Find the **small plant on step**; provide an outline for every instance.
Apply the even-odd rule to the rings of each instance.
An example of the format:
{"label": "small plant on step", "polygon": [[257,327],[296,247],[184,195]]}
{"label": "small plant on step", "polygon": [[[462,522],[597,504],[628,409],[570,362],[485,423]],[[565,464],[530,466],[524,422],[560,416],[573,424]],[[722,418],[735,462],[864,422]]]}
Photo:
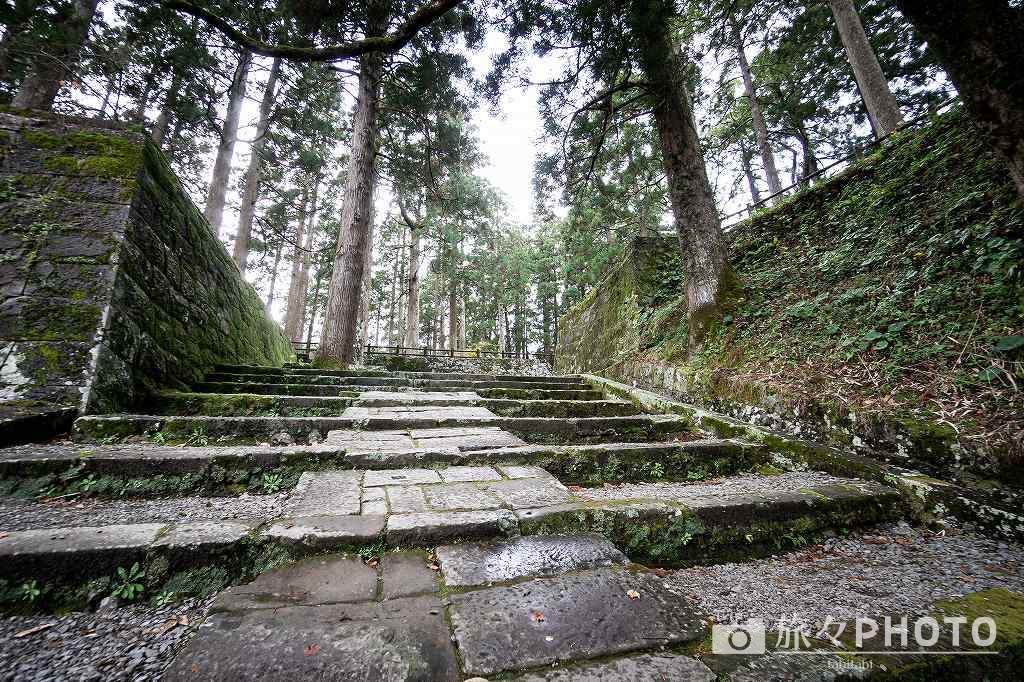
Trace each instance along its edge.
{"label": "small plant on step", "polygon": [[167,437],[165,433],[161,431],[158,431],[150,437],[150,441],[155,444],[160,445],[164,445],[167,441]]}
{"label": "small plant on step", "polygon": [[205,447],[209,445],[209,439],[203,428],[196,428],[186,440],[184,445],[188,446]]}
{"label": "small plant on step", "polygon": [[268,494],[274,494],[280,491],[284,486],[284,480],[281,474],[271,473],[262,475],[262,490]]}
{"label": "small plant on step", "polygon": [[40,596],[42,591],[37,584],[37,580],[32,580],[24,583],[20,586],[20,593],[22,601],[33,602]]}
{"label": "small plant on step", "polygon": [[154,599],[155,606],[162,607],[172,604],[176,601],[176,593],[173,591],[166,591],[166,590],[159,593]]}
{"label": "small plant on step", "polygon": [[113,596],[124,599],[127,601],[134,601],[145,589],[141,581],[145,576],[145,572],[136,561],[127,572],[124,567],[118,567],[114,586],[112,592]]}

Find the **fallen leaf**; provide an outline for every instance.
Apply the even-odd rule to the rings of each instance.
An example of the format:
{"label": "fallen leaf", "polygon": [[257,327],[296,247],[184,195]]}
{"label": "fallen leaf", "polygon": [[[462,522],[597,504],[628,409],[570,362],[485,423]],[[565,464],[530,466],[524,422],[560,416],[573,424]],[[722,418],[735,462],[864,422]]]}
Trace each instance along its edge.
{"label": "fallen leaf", "polygon": [[178,621],[180,625],[184,626],[188,626],[189,624],[189,619],[187,615],[188,614],[182,614],[178,617]]}
{"label": "fallen leaf", "polygon": [[154,630],[157,637],[161,637],[171,630],[178,626],[179,622],[177,618],[172,618],[167,621]]}
{"label": "fallen leaf", "polygon": [[542,612],[534,610],[535,611],[531,611],[531,619],[535,622],[545,622],[546,618]]}
{"label": "fallen leaf", "polygon": [[439,571],[440,569],[440,565],[436,563],[432,562],[431,562],[427,564],[430,569],[435,571]]}
{"label": "fallen leaf", "polygon": [[379,557],[373,556],[366,560],[367,566],[373,568],[378,565],[380,560]]}
{"label": "fallen leaf", "polygon": [[636,600],[640,598],[640,594],[637,590],[629,589],[626,594],[632,600]]}
{"label": "fallen leaf", "polygon": [[316,642],[305,647],[304,651],[304,655],[308,657],[317,654],[320,650],[320,646]]}
{"label": "fallen leaf", "polygon": [[672,575],[672,571],[668,569],[662,568],[656,568],[652,570],[657,576],[662,577],[667,577]]}
{"label": "fallen leaf", "polygon": [[22,638],[39,632],[52,627],[56,623],[45,623],[19,632],[14,635],[15,638]]}
{"label": "fallen leaf", "polygon": [[0,540],[4,539],[8,537],[9,537],[9,533],[4,532],[0,532]]}

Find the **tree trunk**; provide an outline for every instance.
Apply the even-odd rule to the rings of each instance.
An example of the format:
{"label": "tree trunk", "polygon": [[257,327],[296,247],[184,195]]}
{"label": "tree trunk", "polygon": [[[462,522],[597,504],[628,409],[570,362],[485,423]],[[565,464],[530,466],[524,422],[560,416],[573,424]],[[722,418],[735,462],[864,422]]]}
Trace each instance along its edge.
{"label": "tree trunk", "polygon": [[410,227],[410,238],[406,310],[406,322],[405,337],[401,345],[411,348],[418,348],[418,334],[420,309],[419,305],[420,289],[419,262],[420,254],[420,238],[421,230],[417,227]]}
{"label": "tree trunk", "polygon": [[59,43],[55,45],[38,45],[34,47],[41,52],[33,57],[26,76],[12,102],[12,107],[49,111],[63,82],[75,76],[80,52],[89,32],[99,0],[74,0],[69,12],[58,19],[57,31]]}
{"label": "tree trunk", "polygon": [[214,234],[219,235],[221,227],[235,144],[237,139],[241,109],[244,102],[248,73],[252,60],[252,53],[243,50],[229,89],[229,101],[221,134],[221,139],[214,165],[204,213]]}
{"label": "tree trunk", "polygon": [[842,42],[845,48],[869,116],[876,138],[884,137],[897,128],[903,121],[898,104],[890,89],[884,73],[871,46],[852,0],[829,0]]}
{"label": "tree trunk", "polygon": [[310,319],[306,337],[307,349],[312,342],[312,338],[314,329],[319,301],[319,297],[322,284],[322,273],[319,268],[315,282],[314,292],[311,306]]}
{"label": "tree trunk", "polygon": [[682,56],[677,52],[669,26],[673,16],[671,5],[663,0],[634,0],[630,19],[635,36],[646,37],[640,44],[640,61],[652,98],[669,193],[683,258],[684,290],[687,303],[690,351],[696,351],[702,344],[710,323],[719,316],[725,287],[731,275],[714,196],[707,175],[689,94],[686,90]]}
{"label": "tree trunk", "polygon": [[174,109],[176,105],[178,91],[180,83],[180,77],[176,67],[172,72],[172,78],[168,89],[164,94],[164,99],[161,111],[152,128],[151,137],[155,145],[160,148],[163,148],[168,135],[169,128]]}
{"label": "tree trunk", "polygon": [[461,263],[461,254],[457,244],[453,244],[449,249],[450,268],[448,297],[449,301],[449,339],[450,347],[454,350],[464,350],[464,330],[460,329],[461,319],[461,299],[460,295],[462,290],[459,268]]}
{"label": "tree trunk", "polygon": [[270,315],[275,299],[277,280],[283,245],[281,241],[279,241],[276,248],[273,268],[271,273],[271,277],[268,298],[266,304],[266,310]]}
{"label": "tree trunk", "polygon": [[28,26],[39,4],[39,0],[15,0],[15,6],[11,14],[7,29],[0,43],[0,82],[9,83],[12,68],[19,60],[18,53],[24,49],[24,43],[32,37],[25,34],[25,30]]}
{"label": "tree trunk", "polygon": [[306,236],[306,227],[310,194],[308,185],[303,187],[301,196],[297,227],[295,235],[295,242],[292,254],[292,264],[288,295],[286,304],[285,327],[285,335],[292,340],[299,340],[301,336],[303,315],[305,306],[305,291],[300,291],[303,247]]}
{"label": "tree trunk", "polygon": [[[351,148],[339,234],[324,324],[323,337],[317,356],[318,363],[346,366],[351,362],[358,334],[357,327],[367,250],[371,249],[368,238],[372,229],[372,214],[375,183],[375,160],[378,131],[378,110],[384,59],[382,53],[370,53],[360,57],[358,95],[354,117]],[[380,2],[373,2],[369,8],[368,35],[378,35],[383,28],[386,13]]]}
{"label": "tree trunk", "polygon": [[739,26],[734,23],[733,28],[734,43],[737,54],[745,92],[748,99],[754,131],[766,176],[770,195],[776,195],[783,191],[777,168],[774,153],[769,142],[767,126],[758,100],[751,70],[745,54],[745,48]]}
{"label": "tree trunk", "polygon": [[801,183],[806,187],[809,183],[810,179],[819,169],[819,164],[810,141],[810,137],[803,120],[799,120],[796,125],[797,131],[797,137],[801,145],[803,157],[803,163],[801,173]]}
{"label": "tree trunk", "polygon": [[261,181],[263,162],[262,156],[269,128],[271,111],[275,98],[276,83],[279,77],[281,60],[276,57],[272,63],[260,108],[259,117],[254,140],[251,146],[249,163],[242,195],[239,214],[239,223],[233,249],[233,258],[242,274],[246,272],[253,220]]}
{"label": "tree trunk", "polygon": [[1007,162],[1021,199],[1024,199],[1024,61],[1024,9],[1013,7],[1005,0],[896,0],[896,4],[925,40],[959,92],[967,110],[987,137],[990,144]]}
{"label": "tree trunk", "polygon": [[741,142],[740,148],[741,154],[740,156],[751,197],[751,209],[761,201],[760,193],[751,164],[753,153],[746,145]]}
{"label": "tree trunk", "polygon": [[372,277],[372,261],[373,219],[372,203],[369,219],[369,232],[367,236],[368,246],[364,252],[364,259],[362,271],[361,294],[359,312],[357,323],[358,333],[357,351],[360,356],[367,343],[369,331],[369,311]]}

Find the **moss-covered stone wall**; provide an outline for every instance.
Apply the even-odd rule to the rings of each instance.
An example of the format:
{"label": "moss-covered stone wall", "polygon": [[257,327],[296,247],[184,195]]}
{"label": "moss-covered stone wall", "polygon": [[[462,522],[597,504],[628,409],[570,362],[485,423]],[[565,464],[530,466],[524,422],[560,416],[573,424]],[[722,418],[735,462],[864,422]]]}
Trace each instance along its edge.
{"label": "moss-covered stone wall", "polygon": [[[671,393],[687,401],[783,431],[880,456],[931,475],[965,481],[984,479],[978,487],[1007,487],[1005,496],[1016,497],[1024,486],[1024,287],[1024,210],[1005,169],[961,110],[954,108],[919,126],[903,130],[841,173],[785,199],[729,231],[731,263],[742,285],[734,307],[695,356],[686,355],[686,318],[679,295],[652,313],[628,306],[604,307],[600,304],[632,286],[630,268],[621,265],[584,303],[559,322],[570,330],[583,318],[592,338],[560,346],[561,365],[584,364],[610,378]],[[614,329],[615,344],[601,336]],[[676,278],[675,268],[658,278]]]}
{"label": "moss-covered stone wall", "polygon": [[640,329],[639,320],[648,318],[669,301],[677,297],[681,286],[682,269],[678,242],[675,237],[654,236],[634,239],[624,251],[622,259],[586,297],[562,316],[559,321],[555,368],[558,373],[599,371],[610,365],[623,353],[636,347]]}
{"label": "moss-covered stone wall", "polygon": [[143,395],[158,388],[184,386],[199,380],[204,370],[216,362],[279,364],[291,357],[290,346],[277,324],[268,318],[255,291],[246,282],[174,176],[162,154],[141,131],[76,119],[0,113],[0,400],[42,401],[75,406],[88,413],[127,410]]}

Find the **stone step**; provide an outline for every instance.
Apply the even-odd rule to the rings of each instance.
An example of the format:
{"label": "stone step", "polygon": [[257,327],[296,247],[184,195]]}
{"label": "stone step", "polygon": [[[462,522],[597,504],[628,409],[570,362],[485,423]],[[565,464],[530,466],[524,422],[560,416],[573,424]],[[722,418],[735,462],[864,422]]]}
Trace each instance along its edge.
{"label": "stone step", "polygon": [[30,445],[0,450],[0,489],[26,497],[49,491],[51,495],[148,498],[195,494],[236,494],[242,490],[263,492],[270,475],[276,489],[291,487],[302,472],[329,467],[363,469],[444,468],[449,466],[532,465],[541,467],[565,483],[587,485],[607,483],[670,480],[698,480],[750,470],[768,459],[766,449],[733,441],[691,441],[679,443],[626,443],[574,446],[529,446],[508,432],[492,427],[395,431],[334,431],[321,446],[205,446],[177,447],[141,444],[123,445]]}
{"label": "stone step", "polygon": [[247,365],[215,364],[213,368],[213,372],[224,374],[243,374],[252,375],[256,374],[277,375],[316,375],[346,377],[355,377],[377,376],[381,377],[394,376],[391,372],[381,369],[367,368],[344,370],[274,367]]}
{"label": "stone step", "polygon": [[366,430],[423,429],[444,426],[492,426],[504,429],[528,442],[553,443],[639,442],[664,439],[668,436],[684,434],[689,430],[685,419],[656,415],[580,418],[531,418],[499,417],[483,408],[438,408],[423,409],[371,408],[377,410],[396,410],[367,416],[329,417],[231,417],[132,415],[101,415],[80,417],[75,423],[72,436],[78,442],[115,442],[129,438],[159,439],[168,443],[236,445],[285,442],[298,443],[320,442],[331,430]]}
{"label": "stone step", "polygon": [[434,398],[431,394],[421,394],[374,391],[361,394],[359,399],[353,405],[357,407],[396,407],[412,405],[457,406],[463,405],[485,407],[500,416],[519,417],[586,417],[609,416],[632,416],[642,413],[633,403],[617,400],[522,400],[481,398],[478,394],[467,392],[451,394],[441,394]]}
{"label": "stone step", "polygon": [[[353,397],[368,391],[383,391],[394,392],[396,387],[380,385],[347,386],[323,384],[249,383],[227,382],[203,382],[196,385],[196,392],[213,393],[242,393],[246,394]],[[549,400],[597,400],[604,399],[604,394],[598,391],[588,389],[580,390],[554,390],[540,389],[476,388],[471,390],[484,399]],[[434,393],[445,394],[464,389],[455,389],[443,387],[417,387],[409,394]]]}
{"label": "stone step", "polygon": [[358,403],[356,398],[332,396],[272,395],[227,393],[164,392],[151,399],[148,404],[154,414],[168,415],[241,416],[340,416],[346,408]]}
{"label": "stone step", "polygon": [[[520,466],[388,470],[305,472],[286,500],[272,499],[260,507],[242,498],[220,503],[212,512],[202,499],[127,502],[120,500],[62,509],[37,503],[19,510],[35,519],[36,526],[4,532],[0,545],[5,579],[16,582],[47,575],[48,603],[82,601],[89,584],[128,562],[139,561],[147,575],[147,589],[158,591],[177,573],[226,562],[231,581],[252,574],[259,556],[291,557],[332,548],[368,546],[383,540],[392,547],[432,546],[456,541],[512,538],[519,535],[601,534],[636,562],[683,566],[799,547],[819,531],[854,527],[888,519],[900,514],[899,494],[885,486],[801,472],[775,477],[739,477],[716,484],[624,486],[618,497],[602,489],[570,490],[540,468]],[[95,523],[111,510],[129,511],[139,523],[102,526]],[[82,524],[45,528],[59,521],[72,525],[77,518]],[[237,518],[217,521],[211,514]],[[175,521],[183,514],[196,521]]]}
{"label": "stone step", "polygon": [[317,374],[235,374],[214,372],[206,375],[205,383],[307,384],[328,385],[351,387],[358,386],[428,388],[450,390],[454,389],[465,390],[505,388],[512,389],[569,390],[582,390],[590,387],[580,380],[565,380],[544,382],[504,379],[471,380],[465,379],[423,379],[398,376],[340,376]]}
{"label": "stone step", "polygon": [[206,382],[202,382],[195,385],[196,392],[220,394],[245,394],[278,396],[285,395],[331,397],[346,397],[355,398],[360,394],[361,387],[345,387],[333,385],[301,384],[267,383]]}

